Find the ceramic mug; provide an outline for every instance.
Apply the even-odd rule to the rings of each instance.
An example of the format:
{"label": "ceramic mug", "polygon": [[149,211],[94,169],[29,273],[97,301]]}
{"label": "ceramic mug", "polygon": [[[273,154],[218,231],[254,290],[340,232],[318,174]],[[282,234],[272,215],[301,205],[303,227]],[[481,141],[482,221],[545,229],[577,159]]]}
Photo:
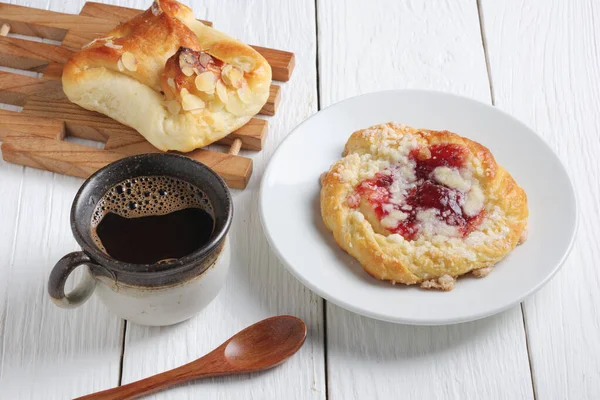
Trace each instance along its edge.
{"label": "ceramic mug", "polygon": [[[214,299],[223,285],[229,268],[230,253],[226,238],[232,221],[233,211],[231,195],[224,181],[213,171],[204,165],[187,157],[163,153],[156,153],[132,156],[115,162],[96,172],[83,183],[74,200],[71,211],[71,230],[82,250],[68,254],[58,261],[50,274],[48,288],[50,297],[59,307],[72,308],[81,305],[95,292],[103,303],[116,315],[138,324],[160,326],[173,324],[189,319]],[[95,244],[91,234],[92,215],[98,202],[109,190],[122,181],[140,176],[164,176],[176,178],[197,187],[207,195],[214,211],[214,230],[208,242],[188,255],[166,263],[148,264],[133,264],[119,261],[111,257]],[[85,266],[85,276],[70,293],[64,293],[65,283],[71,272],[80,266]]]}

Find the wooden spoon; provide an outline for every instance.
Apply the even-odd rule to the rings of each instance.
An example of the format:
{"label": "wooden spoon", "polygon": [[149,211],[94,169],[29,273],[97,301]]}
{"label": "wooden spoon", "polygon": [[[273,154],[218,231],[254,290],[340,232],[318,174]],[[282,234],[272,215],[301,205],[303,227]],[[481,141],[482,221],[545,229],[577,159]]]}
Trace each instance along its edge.
{"label": "wooden spoon", "polygon": [[272,317],[261,321],[239,332],[213,351],[201,358],[177,368],[134,382],[118,387],[84,396],[74,400],[101,399],[105,400],[114,399],[130,399],[161,390],[174,385],[201,378],[255,372],[269,369],[282,363],[299,350],[305,340],[307,332],[306,327],[302,320],[289,315]]}

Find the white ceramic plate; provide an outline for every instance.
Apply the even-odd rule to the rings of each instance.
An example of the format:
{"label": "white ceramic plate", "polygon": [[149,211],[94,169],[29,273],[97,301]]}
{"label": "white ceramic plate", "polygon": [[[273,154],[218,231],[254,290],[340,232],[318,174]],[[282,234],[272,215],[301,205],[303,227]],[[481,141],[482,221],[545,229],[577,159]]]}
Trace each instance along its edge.
{"label": "white ceramic plate", "polygon": [[[282,143],[272,158],[262,180],[260,200],[261,221],[270,244],[283,263],[304,285],[334,304],[365,316],[398,323],[429,325],[448,324],[478,319],[500,312],[518,303],[542,287],[557,271],[564,261],[573,243],[577,222],[576,202],[572,185],[561,162],[545,142],[533,131],[509,115],[491,106],[469,99],[445,93],[415,90],[398,90],[373,93],[345,100],[321,111],[297,127]],[[481,279],[466,277],[459,278],[453,291],[447,292],[422,290],[415,286],[393,285],[371,278],[354,259],[338,247],[321,220],[319,201],[319,176],[340,158],[345,143],[353,131],[390,120],[417,127],[441,130],[446,129],[479,142],[490,149],[498,162],[506,168],[527,192],[530,212],[528,240],[497,265],[489,276]]]}

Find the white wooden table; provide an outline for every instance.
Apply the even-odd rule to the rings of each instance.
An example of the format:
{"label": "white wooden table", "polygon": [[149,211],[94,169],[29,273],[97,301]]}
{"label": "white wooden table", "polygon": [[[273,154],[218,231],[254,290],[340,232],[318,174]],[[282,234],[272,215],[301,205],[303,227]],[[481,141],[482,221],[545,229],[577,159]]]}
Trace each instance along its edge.
{"label": "white wooden table", "polygon": [[[216,27],[247,42],[296,52],[297,67],[291,81],[283,85],[281,110],[270,121],[270,132],[264,152],[247,154],[255,159],[255,171],[247,190],[234,192],[236,215],[231,234],[233,264],[225,288],[208,308],[190,321],[168,328],[150,328],[128,324],[112,315],[94,298],[77,310],[61,310],[52,304],[46,292],[47,277],[53,265],[63,254],[78,249],[69,229],[69,207],[82,180],[0,162],[0,399],[65,399],[125,383],[186,363],[206,353],[243,327],[274,314],[293,314],[303,319],[310,329],[307,342],[297,355],[280,367],[265,373],[197,382],[157,394],[155,399],[568,399],[600,399],[600,193],[600,2],[593,0],[374,0],[370,1],[302,0],[190,0],[197,17],[213,21]],[[285,270],[270,250],[260,228],[257,203],[260,178],[272,152],[293,127],[322,107],[360,93],[393,88],[426,88],[457,93],[496,105],[530,125],[549,142],[565,163],[576,186],[582,216],[576,245],[566,265],[546,287],[521,305],[499,315],[476,322],[444,327],[416,327],[395,325],[358,316],[326,302],[302,286]],[[13,3],[77,14],[84,0],[9,0]],[[112,0],[112,4],[148,8],[150,0]]]}

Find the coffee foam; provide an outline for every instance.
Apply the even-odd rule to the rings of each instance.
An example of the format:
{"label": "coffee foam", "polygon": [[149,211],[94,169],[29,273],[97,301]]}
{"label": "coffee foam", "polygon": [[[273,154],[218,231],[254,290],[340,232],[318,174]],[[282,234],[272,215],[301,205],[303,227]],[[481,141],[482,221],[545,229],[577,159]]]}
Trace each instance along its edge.
{"label": "coffee foam", "polygon": [[104,249],[96,233],[96,228],[105,215],[112,212],[126,218],[133,218],[156,215],[164,215],[187,208],[201,208],[214,218],[214,210],[206,194],[195,186],[176,178],[164,176],[140,176],[122,181],[111,188],[98,202],[92,215],[91,225],[94,241],[100,249]]}

